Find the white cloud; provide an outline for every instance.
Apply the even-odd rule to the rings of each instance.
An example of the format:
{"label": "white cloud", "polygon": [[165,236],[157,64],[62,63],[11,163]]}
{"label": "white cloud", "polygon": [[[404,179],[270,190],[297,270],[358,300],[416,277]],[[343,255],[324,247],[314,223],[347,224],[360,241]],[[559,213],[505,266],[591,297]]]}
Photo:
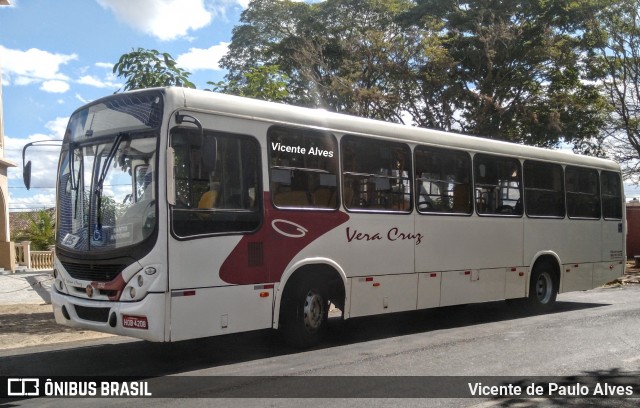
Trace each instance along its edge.
{"label": "white cloud", "polygon": [[186,53],[179,55],[176,59],[177,64],[181,67],[189,71],[204,70],[220,70],[219,61],[228,51],[229,42],[222,42],[207,49],[192,48]]}
{"label": "white cloud", "polygon": [[90,102],[91,101],[85,98],[81,95],[77,93],[75,95],[75,98],[79,101],[84,104],[86,104]]}
{"label": "white cloud", "polygon": [[212,19],[212,14],[206,8],[203,0],[96,0],[102,7],[113,12],[116,17],[128,25],[145,33],[165,41],[187,36],[188,32],[200,29],[208,25]]}
{"label": "white cloud", "polygon": [[91,75],[84,75],[78,79],[77,83],[91,86],[99,88],[120,88],[121,84],[113,82],[108,79],[103,80]]}
{"label": "white cloud", "polygon": [[3,81],[6,85],[14,83],[17,85],[24,85],[36,82],[47,81],[68,81],[69,77],[60,72],[61,66],[79,58],[76,54],[59,54],[32,48],[26,51],[10,49],[0,45],[0,61],[2,59]]}
{"label": "white cloud", "polygon": [[70,87],[69,83],[64,81],[56,80],[47,80],[42,83],[40,89],[46,92],[55,93],[64,93],[68,91]]}
{"label": "white cloud", "polygon": [[[33,134],[25,138],[16,138],[5,134],[5,159],[17,163],[18,167],[8,169],[8,178],[15,181],[17,186],[24,186],[22,178],[22,149],[28,143],[47,140],[62,139],[68,122],[68,117],[59,117],[45,124],[46,132]],[[57,146],[36,146],[27,149],[25,159],[32,162],[32,171],[31,184],[33,188],[46,188],[55,187],[56,181],[56,171],[61,148]],[[43,207],[48,206],[55,201],[53,188],[50,193],[46,189],[46,196],[37,195],[22,198],[20,193],[12,194],[10,203],[12,208],[21,207],[21,203],[32,208],[34,204],[43,203]],[[33,201],[35,196],[37,199]]]}
{"label": "white cloud", "polygon": [[103,62],[98,62],[94,64],[96,67],[103,68],[107,69],[112,70],[114,65],[113,63]]}
{"label": "white cloud", "polygon": [[62,139],[64,136],[69,119],[69,117],[58,117],[53,120],[46,123],[45,126],[50,132],[50,137],[58,139]]}

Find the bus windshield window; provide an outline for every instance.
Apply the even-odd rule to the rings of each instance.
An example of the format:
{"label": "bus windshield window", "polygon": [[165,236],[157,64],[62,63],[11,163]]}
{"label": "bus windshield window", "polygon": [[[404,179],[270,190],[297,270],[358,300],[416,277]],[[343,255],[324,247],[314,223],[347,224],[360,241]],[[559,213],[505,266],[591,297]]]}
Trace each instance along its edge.
{"label": "bus windshield window", "polygon": [[[154,171],[157,139],[154,134],[132,135],[114,147],[115,138],[108,142],[79,146],[67,145],[63,148],[58,188],[59,194],[59,204],[58,219],[59,226],[58,243],[66,249],[84,251],[104,251],[136,244],[146,239],[155,229],[156,223]],[[112,152],[111,163],[107,165],[110,152]],[[102,186],[97,182],[102,178]],[[145,168],[144,173],[139,170]]]}
{"label": "bus windshield window", "polygon": [[147,239],[156,229],[156,153],[164,103],[161,91],[145,91],[110,96],[80,109],[71,116],[65,133],[61,154],[58,183],[58,228],[57,241],[60,248],[73,251],[107,251],[135,245]]}

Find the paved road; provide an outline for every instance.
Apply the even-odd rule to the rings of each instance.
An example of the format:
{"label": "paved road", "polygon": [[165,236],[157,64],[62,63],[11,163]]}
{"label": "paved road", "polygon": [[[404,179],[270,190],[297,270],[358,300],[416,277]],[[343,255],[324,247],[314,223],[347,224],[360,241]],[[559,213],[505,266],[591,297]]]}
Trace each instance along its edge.
{"label": "paved road", "polygon": [[4,270],[0,275],[0,305],[27,304],[32,304],[51,303],[50,294],[51,283],[53,282],[52,271],[47,270],[22,272],[11,274]]}
{"label": "paved road", "polygon": [[[208,406],[212,402],[194,398],[171,398],[180,395],[207,397],[213,395],[232,397],[247,395],[297,397],[371,395],[368,399],[338,398],[216,399],[214,406],[251,407],[276,406],[288,407],[421,406],[585,406],[585,399],[558,399],[558,392],[552,397],[540,397],[523,402],[506,399],[395,399],[398,388],[419,397],[421,380],[425,387],[467,387],[468,381],[490,381],[497,376],[515,376],[526,384],[541,380],[535,376],[554,376],[558,383],[569,385],[579,382],[612,382],[611,376],[616,375],[617,384],[638,384],[640,375],[640,286],[621,287],[560,295],[556,312],[547,315],[531,316],[512,310],[503,302],[335,322],[324,347],[304,352],[289,349],[280,343],[277,336],[270,332],[260,332],[169,344],[158,344],[114,339],[62,349],[38,348],[35,354],[26,349],[0,353],[0,376],[130,376],[147,379],[159,394],[169,397],[151,401],[143,399],[112,399],[99,401],[100,406]],[[601,398],[588,400],[591,406],[637,406],[638,400]],[[33,399],[15,402],[21,406],[60,406],[60,399]],[[206,376],[245,376],[230,388],[225,386],[230,377],[214,380]],[[294,376],[289,380],[256,381],[252,376]],[[85,399],[64,400],[65,407],[85,406],[92,401]],[[164,376],[196,376],[185,383],[174,381],[165,382]],[[461,386],[456,378],[432,378],[427,376],[463,376]],[[384,376],[379,379],[369,379],[365,376]],[[343,381],[335,376],[352,376]],[[640,396],[640,388],[635,388],[635,395]],[[405,376],[426,376],[418,379]]]}

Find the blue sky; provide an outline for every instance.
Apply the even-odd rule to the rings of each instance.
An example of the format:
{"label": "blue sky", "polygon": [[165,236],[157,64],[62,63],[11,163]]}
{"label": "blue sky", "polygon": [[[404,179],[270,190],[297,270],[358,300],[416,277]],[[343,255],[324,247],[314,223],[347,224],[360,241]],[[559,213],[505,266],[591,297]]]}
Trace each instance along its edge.
{"label": "blue sky", "polygon": [[[52,207],[54,203],[55,170],[57,166],[57,149],[32,150],[28,158],[33,160],[33,188],[29,192],[23,187],[21,167],[21,149],[27,142],[62,137],[69,116],[77,107],[118,90],[124,81],[112,75],[112,68],[121,55],[139,47],[151,48],[170,53],[181,67],[191,72],[191,79],[198,88],[207,88],[206,82],[223,80],[224,73],[218,66],[218,60],[226,51],[232,32],[249,0],[10,0],[11,6],[0,6],[0,65],[2,73],[5,143],[5,158],[19,165],[9,170],[10,210]],[[626,185],[627,198],[640,197],[640,187]]]}
{"label": "blue sky", "polygon": [[232,30],[250,0],[10,0],[11,6],[0,6],[0,67],[2,71],[2,85],[5,143],[5,158],[18,164],[18,168],[9,169],[9,209],[50,207],[54,205],[54,189],[55,179],[56,156],[55,149],[35,151],[30,157],[33,161],[33,189],[27,192],[23,185],[21,173],[21,150],[23,145],[30,141],[61,137],[70,113],[83,104],[114,92],[121,87],[123,80],[112,75],[112,68],[121,55],[137,47],[151,48],[170,53],[181,67],[191,72],[191,79],[198,88],[207,88],[206,82],[223,80],[224,73],[217,64],[231,38]]}

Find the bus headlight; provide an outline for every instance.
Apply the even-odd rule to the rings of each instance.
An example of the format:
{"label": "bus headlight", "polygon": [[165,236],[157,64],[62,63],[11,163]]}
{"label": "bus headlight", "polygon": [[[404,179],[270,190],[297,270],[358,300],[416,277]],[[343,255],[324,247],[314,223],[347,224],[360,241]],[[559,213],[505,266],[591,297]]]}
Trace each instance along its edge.
{"label": "bus headlight", "polygon": [[120,300],[129,302],[132,301],[138,301],[144,299],[155,283],[158,283],[158,279],[160,276],[155,266],[149,266],[140,270],[133,276],[129,279],[125,287],[122,291],[120,296]]}

